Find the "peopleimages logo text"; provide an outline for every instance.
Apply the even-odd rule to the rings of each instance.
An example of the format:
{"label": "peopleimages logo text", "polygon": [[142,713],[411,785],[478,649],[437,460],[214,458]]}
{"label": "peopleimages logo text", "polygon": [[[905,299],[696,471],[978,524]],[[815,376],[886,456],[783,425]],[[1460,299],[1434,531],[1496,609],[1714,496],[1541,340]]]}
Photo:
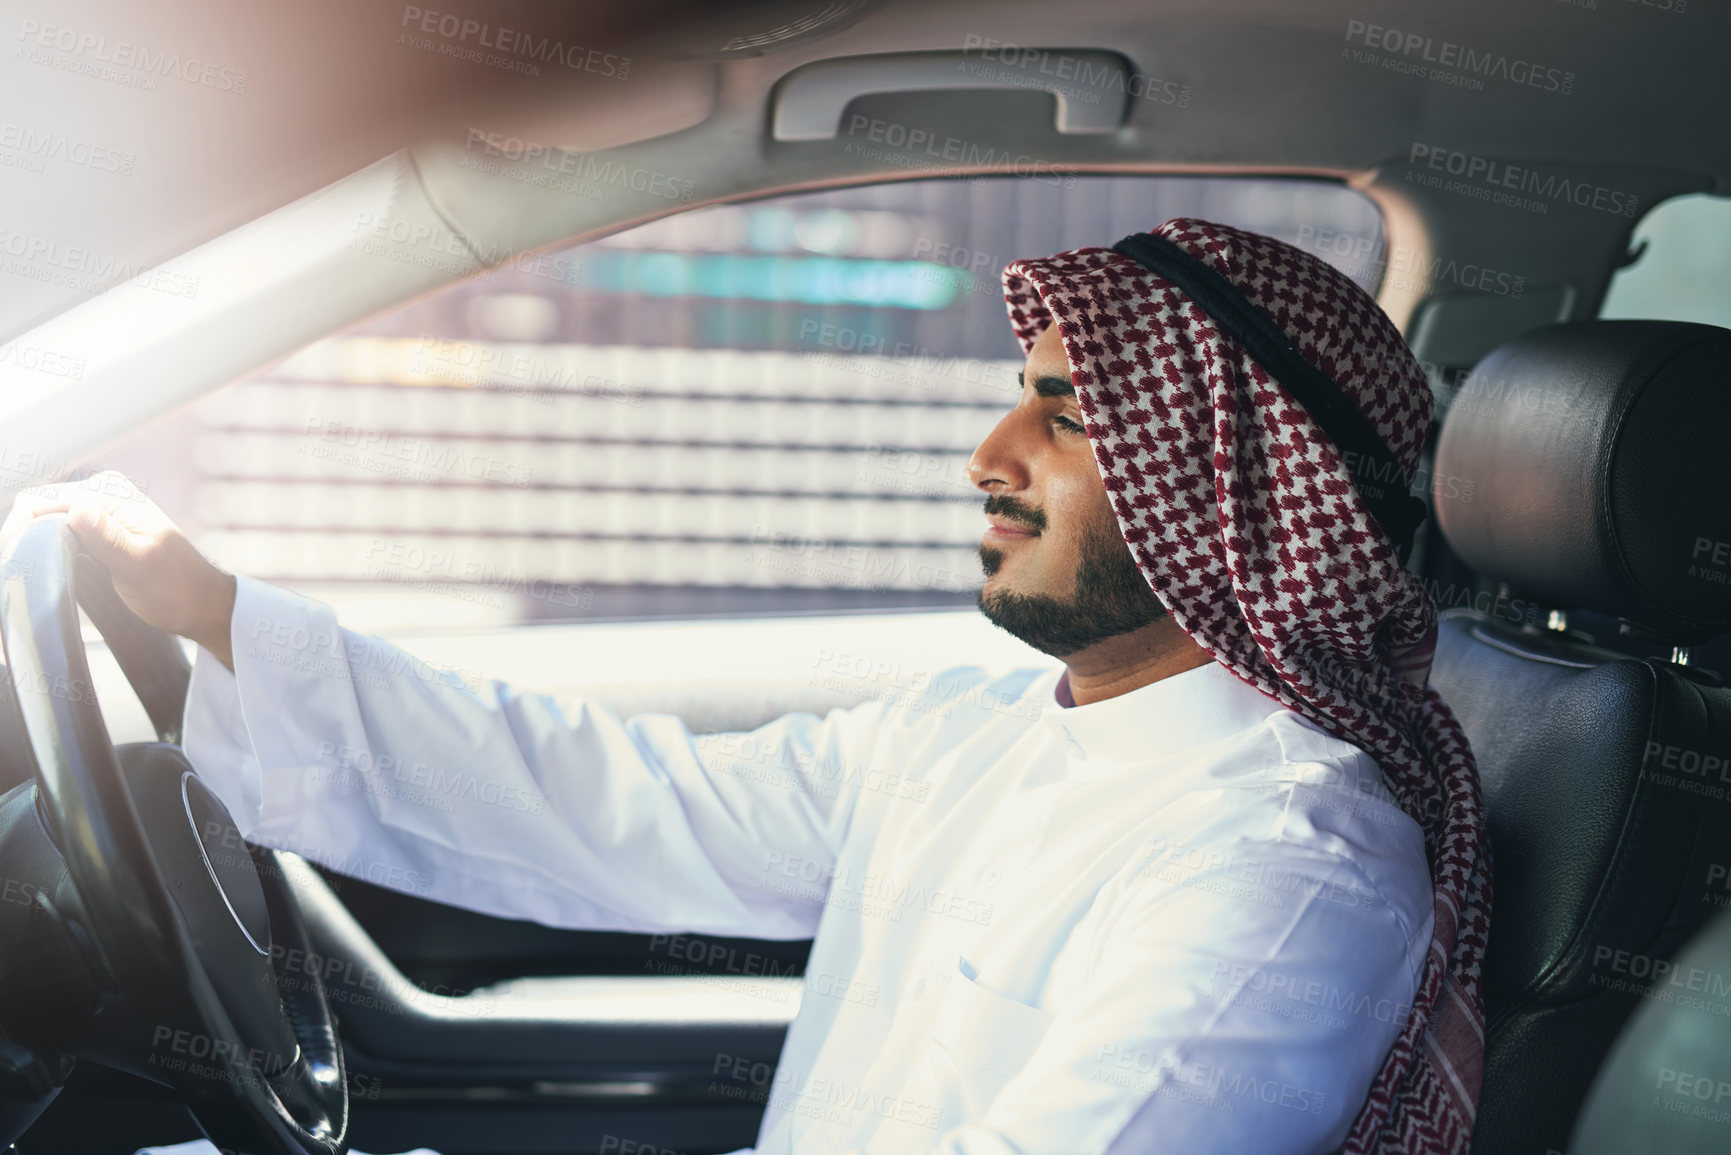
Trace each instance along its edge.
{"label": "peopleimages logo text", "polygon": [[1554,173],[1548,174],[1529,166],[1518,165],[1415,141],[1409,152],[1410,165],[1500,189],[1506,189],[1545,201],[1563,201],[1577,206],[1633,218],[1642,204],[1639,196]]}
{"label": "peopleimages logo text", "polygon": [[1425,35],[1352,19],[1347,21],[1345,36],[1347,42],[1472,76],[1495,79],[1566,95],[1572,92],[1575,76],[1573,72],[1490,51],[1486,51]]}
{"label": "peopleimages logo text", "polygon": [[11,122],[0,124],[0,148],[14,151],[34,160],[57,160],[74,165],[125,176],[132,173],[136,158],[133,154],[78,138]]}
{"label": "peopleimages logo text", "polygon": [[21,22],[17,38],[29,47],[58,51],[87,62],[138,71],[151,77],[176,78],[192,84],[240,94],[247,90],[249,72],[163,50],[153,50],[146,46],[124,40],[110,41],[107,36],[84,32],[65,26],[45,24],[27,19]]}
{"label": "peopleimages logo text", "polygon": [[856,114],[850,116],[846,132],[850,138],[863,134],[866,142],[887,146],[883,148],[871,148],[868,144],[850,139],[842,151],[871,160],[899,160],[905,167],[911,159],[914,167],[932,167],[937,162],[1003,172],[1040,183],[1072,187],[1076,184],[1076,175],[1028,154],[997,149],[923,128]]}
{"label": "peopleimages logo text", "polygon": [[472,45],[529,61],[558,64],[568,69],[623,80],[629,76],[631,58],[519,30],[414,6],[404,6],[400,27],[441,38],[458,45]]}
{"label": "peopleimages logo text", "polygon": [[488,155],[539,167],[553,173],[597,186],[609,185],[683,203],[691,200],[695,190],[694,182],[660,172],[527,141],[521,138],[470,127],[464,146],[466,151],[479,151]]}

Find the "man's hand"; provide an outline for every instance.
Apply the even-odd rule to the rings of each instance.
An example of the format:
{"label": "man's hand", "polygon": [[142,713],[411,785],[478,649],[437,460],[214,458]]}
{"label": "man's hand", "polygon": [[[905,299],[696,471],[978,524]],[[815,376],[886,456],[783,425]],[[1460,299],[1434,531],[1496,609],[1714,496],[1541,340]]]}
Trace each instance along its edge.
{"label": "man's hand", "polygon": [[83,550],[108,569],[120,598],[144,621],[192,640],[233,669],[230,633],[235,601],[236,580],[204,557],[167,515],[119,473],[106,472],[85,480],[44,486],[19,493],[0,532],[0,548],[34,518],[64,512]]}

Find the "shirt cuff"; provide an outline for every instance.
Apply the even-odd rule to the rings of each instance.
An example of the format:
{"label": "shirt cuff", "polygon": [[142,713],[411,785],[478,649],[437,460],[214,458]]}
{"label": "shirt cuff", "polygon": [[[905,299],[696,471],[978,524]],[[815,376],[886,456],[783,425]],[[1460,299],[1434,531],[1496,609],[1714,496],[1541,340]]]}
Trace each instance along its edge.
{"label": "shirt cuff", "polygon": [[196,649],[183,720],[183,750],[202,782],[220,798],[243,837],[251,837],[263,823],[263,765],[279,763],[294,745],[282,728],[282,704],[306,697],[305,680],[318,677],[317,650],[341,645],[334,613],[322,603],[237,574],[235,608],[230,627],[233,673],[202,646]]}

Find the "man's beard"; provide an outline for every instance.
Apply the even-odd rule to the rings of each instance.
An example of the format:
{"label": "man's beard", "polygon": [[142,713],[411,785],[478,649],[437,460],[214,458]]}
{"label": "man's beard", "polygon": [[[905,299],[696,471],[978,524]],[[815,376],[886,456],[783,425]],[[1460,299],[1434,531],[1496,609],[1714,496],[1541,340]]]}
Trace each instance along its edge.
{"label": "man's beard", "polygon": [[[1164,617],[1167,611],[1142,574],[1113,521],[1103,530],[1091,526],[1083,539],[1073,597],[1063,601],[1046,594],[1031,595],[1002,590],[988,594],[983,587],[977,599],[981,612],[995,625],[1051,657],[1065,657],[1107,639],[1139,629]],[[1044,517],[1012,499],[993,498],[986,503],[988,513],[1007,514],[1035,528],[1044,527]],[[996,573],[1003,562],[1003,551],[983,544],[978,551],[987,578]]]}

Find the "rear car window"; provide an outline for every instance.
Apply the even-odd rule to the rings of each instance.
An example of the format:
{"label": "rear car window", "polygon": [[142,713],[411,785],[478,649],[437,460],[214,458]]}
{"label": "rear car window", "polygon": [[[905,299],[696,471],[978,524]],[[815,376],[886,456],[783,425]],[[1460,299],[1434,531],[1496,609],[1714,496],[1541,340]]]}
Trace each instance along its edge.
{"label": "rear car window", "polygon": [[[919,180],[700,208],[562,251],[532,254],[310,346],[271,369],[215,393],[108,458],[155,480],[160,501],[223,566],[329,600],[355,628],[890,609],[972,603],[979,581],[980,494],[965,477],[969,453],[1015,400],[1021,356],[1007,323],[997,275],[1009,260],[1113,241],[1181,214],[1223,221],[1336,254],[1349,276],[1375,276],[1350,254],[1378,250],[1382,221],[1369,199],[1328,181],[1078,176],[1053,173],[1026,179]],[[163,446],[192,447],[168,461]]]}
{"label": "rear car window", "polygon": [[1731,199],[1702,195],[1673,198],[1658,205],[1637,224],[1631,243],[1639,258],[1614,275],[1601,311],[1602,317],[1683,320],[1731,327]]}

